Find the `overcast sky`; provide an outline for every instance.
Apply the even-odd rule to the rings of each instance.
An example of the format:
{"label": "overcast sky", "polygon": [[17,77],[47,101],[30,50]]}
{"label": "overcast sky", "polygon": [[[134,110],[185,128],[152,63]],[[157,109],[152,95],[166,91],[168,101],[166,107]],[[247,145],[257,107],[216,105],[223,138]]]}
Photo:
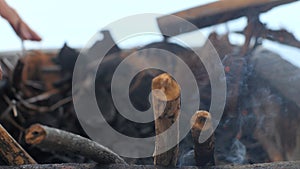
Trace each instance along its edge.
{"label": "overcast sky", "polygon": [[[43,38],[43,42],[37,43],[26,42],[27,47],[47,48],[52,47],[61,47],[66,40],[71,46],[82,46],[99,30],[112,22],[127,16],[143,13],[160,13],[164,14],[192,7],[207,2],[212,2],[212,0],[203,0],[199,1],[193,0],[185,1],[163,0],[165,1],[154,0],[150,1],[132,0],[128,1],[114,0],[105,1],[97,0],[8,0],[6,1],[17,10],[24,20],[38,32]],[[19,40],[11,30],[10,26],[3,19],[0,22],[1,33],[4,38],[0,44],[0,49],[1,51],[21,48]]]}
{"label": "overcast sky", "polygon": [[[153,13],[168,14],[199,5],[215,1],[213,0],[189,0],[185,1],[179,0],[154,0],[150,1],[132,0],[128,1],[114,0],[105,1],[97,0],[6,0],[10,5],[17,10],[23,19],[35,30],[42,36],[43,42],[25,42],[26,49],[37,49],[60,48],[65,41],[72,47],[83,47],[93,35],[104,27],[112,22],[127,16],[144,13]],[[300,2],[290,4],[279,7],[261,16],[262,21],[268,24],[269,27],[276,29],[285,28],[294,33],[300,40],[300,24],[299,20],[300,12]],[[4,19],[0,19],[0,25],[1,33],[0,51],[20,50],[21,46],[21,42],[12,30],[8,23]],[[299,59],[300,55],[298,50],[283,47],[279,52],[284,53],[291,50],[290,55],[291,62],[300,65]],[[239,30],[245,25],[245,18],[234,22],[230,22],[229,26],[231,30]],[[278,46],[267,42],[266,46],[278,51]],[[212,28],[220,31],[224,30],[224,25]],[[211,29],[202,30],[207,34]],[[113,30],[113,35],[117,34],[117,30]],[[152,25],[155,25],[154,20]]]}

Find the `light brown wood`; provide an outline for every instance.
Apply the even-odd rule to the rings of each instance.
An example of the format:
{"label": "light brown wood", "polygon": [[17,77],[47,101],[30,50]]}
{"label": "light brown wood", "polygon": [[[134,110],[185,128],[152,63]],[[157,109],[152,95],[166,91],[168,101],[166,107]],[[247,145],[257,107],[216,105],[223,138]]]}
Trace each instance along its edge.
{"label": "light brown wood", "polygon": [[[152,80],[152,94],[153,106],[155,121],[155,127],[156,135],[160,134],[169,129],[170,134],[165,137],[156,137],[155,144],[155,152],[167,146],[171,142],[177,141],[178,144],[179,140],[179,124],[175,122],[179,118],[180,110],[180,88],[176,81],[168,74],[165,73],[158,76]],[[179,148],[177,143],[177,145],[166,152],[162,153],[163,154],[154,155],[154,164],[164,166],[172,166],[172,167],[176,166],[178,155]],[[175,128],[169,128],[173,125],[176,125]]]}
{"label": "light brown wood", "polygon": [[[205,111],[198,111],[192,116],[191,123],[191,131],[193,139],[194,145],[194,151],[196,164],[197,166],[201,166],[214,165],[214,137],[213,135],[207,140],[203,143],[199,143],[199,137],[201,132],[211,132],[212,130],[212,125],[211,116],[209,112]],[[205,128],[205,123],[207,124]]]}
{"label": "light brown wood", "polygon": [[95,142],[77,135],[58,129],[45,126],[39,124],[35,124],[30,127],[26,132],[25,139],[26,143],[37,146],[44,149],[52,151],[61,151],[75,153],[91,159],[100,164],[111,164],[115,163],[126,164],[126,162],[118,155],[107,148]]}
{"label": "light brown wood", "polygon": [[15,166],[16,165],[35,164],[37,164],[33,158],[19,145],[5,129],[0,123],[0,154],[2,158],[7,164]]}

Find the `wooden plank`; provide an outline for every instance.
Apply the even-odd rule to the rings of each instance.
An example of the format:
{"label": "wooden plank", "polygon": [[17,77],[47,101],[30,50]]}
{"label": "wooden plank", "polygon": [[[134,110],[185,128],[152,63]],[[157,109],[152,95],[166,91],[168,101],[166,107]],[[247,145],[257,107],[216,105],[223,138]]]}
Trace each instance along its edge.
{"label": "wooden plank", "polygon": [[[157,19],[158,25],[162,33],[171,36],[175,36],[184,33],[190,32],[196,29],[187,25],[186,22],[187,21],[191,22],[200,29],[206,27],[226,22],[227,21],[239,18],[245,16],[254,15],[260,13],[265,12],[277,6],[297,1],[298,0],[229,0],[223,0],[212,3],[174,13],[170,15],[163,16]],[[179,17],[185,20],[185,21],[181,21],[172,16],[173,15]]]}

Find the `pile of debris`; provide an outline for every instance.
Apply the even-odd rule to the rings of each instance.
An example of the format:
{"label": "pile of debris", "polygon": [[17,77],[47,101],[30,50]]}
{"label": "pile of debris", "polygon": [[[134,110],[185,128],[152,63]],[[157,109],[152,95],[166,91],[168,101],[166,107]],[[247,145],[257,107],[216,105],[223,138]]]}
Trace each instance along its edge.
{"label": "pile of debris", "polygon": [[[259,2],[247,0],[243,1],[233,0],[234,7],[229,8],[225,0],[174,14],[193,23],[199,28],[213,25],[243,16],[248,16],[248,24],[244,31],[238,32],[245,35],[246,39],[244,46],[237,46],[230,43],[228,34],[220,35],[214,32],[210,34],[207,41],[202,47],[197,49],[203,58],[209,58],[211,46],[215,48],[224,67],[227,86],[226,104],[223,116],[214,134],[204,143],[198,144],[199,133],[207,129],[203,128],[204,123],[213,123],[214,114],[204,111],[197,112],[193,117],[192,130],[179,144],[167,152],[150,158],[138,159],[122,158],[107,148],[98,143],[91,141],[81,127],[75,112],[72,93],[72,80],[74,67],[80,51],[64,45],[60,51],[54,52],[29,51],[15,63],[8,54],[0,59],[3,70],[2,79],[0,83],[0,109],[2,113],[0,117],[0,143],[1,165],[49,164],[66,163],[89,163],[93,161],[102,165],[90,164],[73,164],[30,166],[34,168],[61,168],[65,167],[76,168],[95,168],[99,167],[122,168],[128,168],[127,164],[150,165],[155,164],[169,167],[181,166],[210,166],[225,165],[224,168],[235,168],[227,164],[249,164],[282,161],[290,161],[299,160],[300,144],[299,136],[300,127],[297,123],[300,118],[298,113],[300,106],[298,97],[300,80],[298,76],[300,69],[285,61],[279,55],[261,48],[262,39],[268,39],[299,48],[300,44],[292,34],[284,30],[269,30],[259,20],[259,14],[279,5],[294,1],[276,1],[264,0]],[[96,75],[95,88],[97,102],[105,119],[115,130],[130,137],[143,138],[153,136],[161,133],[179,118],[184,118],[184,113],[180,113],[180,88],[174,79],[162,71],[154,69],[147,69],[136,75],[129,87],[129,98],[136,109],[143,111],[151,107],[148,97],[152,90],[164,88],[165,93],[173,93],[167,100],[168,109],[164,110],[154,109],[155,121],[147,123],[136,123],[122,116],[114,104],[111,91],[111,83],[115,70],[125,58],[134,52],[138,55],[146,55],[150,58],[154,53],[142,53],[146,49],[155,48],[169,51],[177,56],[188,65],[196,79],[201,99],[199,110],[210,110],[212,89],[207,70],[194,51],[176,44],[168,42],[168,37],[162,42],[153,43],[142,47],[129,50],[121,50],[114,42],[108,31],[102,31],[104,39],[93,45],[98,48],[107,45],[114,46],[103,59]],[[158,19],[159,26],[162,32],[171,30],[173,36],[194,30],[188,29],[179,29],[181,23],[175,23],[167,15]],[[92,60],[87,60],[88,66],[83,71],[86,75],[82,82],[93,81],[89,75],[95,66]],[[154,105],[162,105],[159,94],[152,93]],[[163,146],[164,141],[157,138],[156,143],[156,150]],[[171,139],[178,135],[178,131],[174,130],[170,136]],[[279,167],[285,167],[288,163],[275,163]],[[166,120],[163,115],[157,112],[164,112],[169,116]],[[95,126],[91,123],[91,127],[100,130],[102,126]],[[86,84],[76,84],[84,89]],[[135,169],[143,166],[130,166]],[[137,62],[130,66],[138,66]],[[180,72],[169,72],[175,74]],[[169,64],[176,67],[173,63]]]}

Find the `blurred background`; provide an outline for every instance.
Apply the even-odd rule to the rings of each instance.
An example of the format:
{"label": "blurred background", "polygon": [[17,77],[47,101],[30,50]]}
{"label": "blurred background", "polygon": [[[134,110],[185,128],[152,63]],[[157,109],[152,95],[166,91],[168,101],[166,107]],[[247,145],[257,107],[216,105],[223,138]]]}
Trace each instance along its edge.
{"label": "blurred background", "polygon": [[[112,22],[127,16],[144,13],[149,13],[170,14],[182,10],[208,3],[215,1],[213,0],[204,0],[198,1],[194,0],[186,1],[175,1],[169,0],[161,1],[157,0],[149,1],[145,1],[133,0],[129,2],[125,1],[109,0],[111,1],[83,0],[72,1],[70,0],[28,0],[24,1],[14,0],[6,0],[10,5],[17,10],[21,17],[37,32],[42,36],[43,41],[39,42],[25,42],[26,49],[44,49],[61,48],[66,41],[71,47],[82,48],[95,33]],[[278,7],[266,13],[261,15],[261,21],[267,24],[269,28],[276,29],[284,28],[293,33],[300,40],[300,31],[298,31],[300,24],[297,20],[299,16],[300,2],[296,2]],[[21,50],[21,42],[15,34],[9,24],[3,18],[0,21],[1,34],[0,51],[8,51]],[[278,53],[295,65],[300,66],[300,61],[296,57],[300,57],[300,53],[298,49],[282,45],[278,46],[275,42],[265,42],[264,46]],[[141,38],[122,43],[119,47],[128,48],[145,44],[155,40],[155,37],[148,37]],[[240,30],[246,26],[246,19],[242,18],[237,20],[232,21],[227,24],[230,30]],[[223,33],[227,30],[223,23],[220,25],[200,30],[207,36],[213,30]],[[230,35],[230,40],[234,43],[243,43],[243,37],[236,35]],[[118,30],[115,29],[110,31],[117,42],[118,40]],[[192,32],[184,36],[192,36]],[[155,20],[153,20],[153,26],[156,26]]]}

